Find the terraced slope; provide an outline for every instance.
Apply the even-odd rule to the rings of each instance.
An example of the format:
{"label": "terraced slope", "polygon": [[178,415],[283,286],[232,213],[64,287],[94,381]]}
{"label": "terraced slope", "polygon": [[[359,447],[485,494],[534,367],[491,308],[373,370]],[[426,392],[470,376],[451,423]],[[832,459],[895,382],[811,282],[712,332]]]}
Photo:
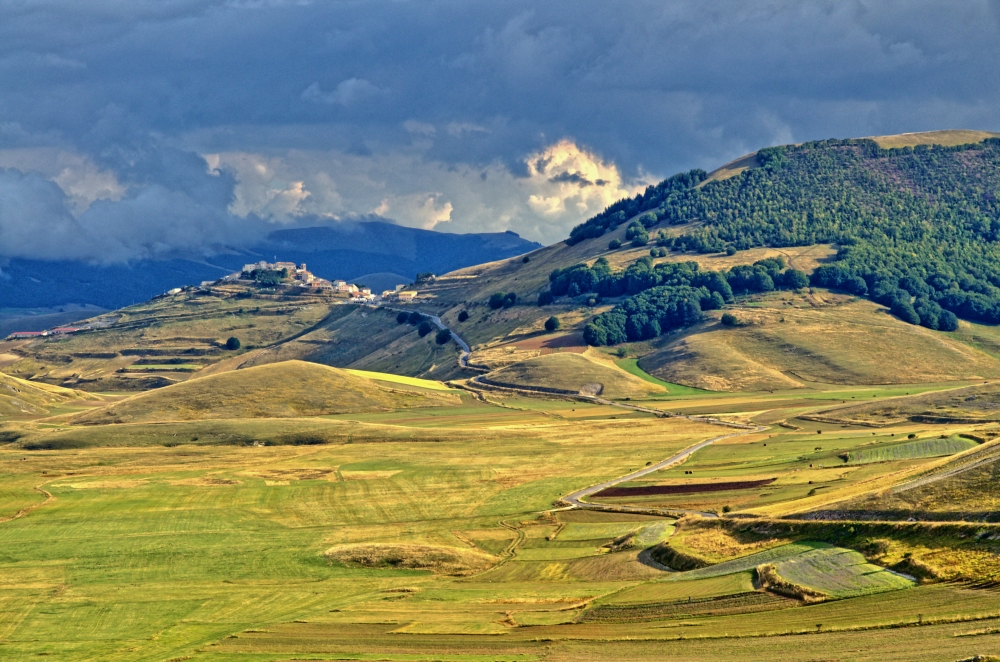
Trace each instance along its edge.
{"label": "terraced slope", "polygon": [[458,396],[441,393],[391,389],[371,379],[351,374],[343,370],[301,361],[288,361],[233,371],[192,380],[135,396],[99,410],[81,414],[71,419],[71,423],[81,425],[240,418],[279,418],[382,411],[419,407],[437,407],[460,404]]}
{"label": "terraced slope", "polygon": [[994,441],[968,451],[922,475],[913,478],[891,488],[868,494],[836,505],[836,511],[818,511],[813,517],[887,520],[914,519],[926,521],[958,520],[996,522],[1000,520],[1000,446]]}

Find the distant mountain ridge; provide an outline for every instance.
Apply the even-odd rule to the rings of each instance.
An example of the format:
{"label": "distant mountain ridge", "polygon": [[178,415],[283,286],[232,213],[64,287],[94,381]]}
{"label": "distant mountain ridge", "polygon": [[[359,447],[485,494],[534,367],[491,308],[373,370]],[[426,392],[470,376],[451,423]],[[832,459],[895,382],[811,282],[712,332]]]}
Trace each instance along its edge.
{"label": "distant mountain ridge", "polygon": [[266,258],[307,263],[310,270],[322,277],[352,280],[364,275],[385,273],[413,280],[418,272],[443,273],[475,264],[508,258],[540,248],[541,244],[523,239],[513,232],[464,234],[448,234],[376,221],[344,222],[335,226],[284,229],[273,232],[263,241],[248,249],[234,250],[211,257],[155,261],[149,260],[126,265],[95,266],[80,262],[12,259],[0,269],[0,308],[32,308],[72,303],[93,305],[113,309],[144,301],[171,288],[218,278],[248,262]]}

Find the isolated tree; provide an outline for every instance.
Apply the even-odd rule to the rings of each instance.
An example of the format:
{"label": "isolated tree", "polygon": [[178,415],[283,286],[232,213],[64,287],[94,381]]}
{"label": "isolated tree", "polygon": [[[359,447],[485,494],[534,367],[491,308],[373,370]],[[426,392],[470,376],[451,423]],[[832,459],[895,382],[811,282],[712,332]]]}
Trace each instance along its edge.
{"label": "isolated tree", "polygon": [[736,254],[737,253],[737,249],[734,245],[730,244],[726,246],[725,252],[727,256],[732,256]]}
{"label": "isolated tree", "polygon": [[488,303],[489,309],[496,310],[504,306],[505,300],[505,293],[501,292],[496,292],[489,297]]}
{"label": "isolated tree", "polygon": [[418,333],[421,338],[429,334],[433,330],[433,326],[427,321],[422,321],[418,327]]}
{"label": "isolated tree", "polygon": [[548,331],[554,331],[559,329],[561,325],[560,321],[557,316],[552,316],[545,321],[544,328]]}
{"label": "isolated tree", "polygon": [[539,295],[538,300],[538,305],[543,306],[551,304],[554,300],[554,296],[551,291],[544,291]]}
{"label": "isolated tree", "polygon": [[398,324],[403,324],[407,322],[409,314],[405,312],[401,312],[396,316],[396,320]]}
{"label": "isolated tree", "polygon": [[954,331],[958,329],[958,319],[956,315],[950,311],[943,311],[939,317],[939,329],[943,331]]}
{"label": "isolated tree", "polygon": [[623,243],[618,239],[613,239],[609,242],[608,249],[611,250],[615,250],[621,247]]}
{"label": "isolated tree", "polygon": [[225,345],[227,350],[233,351],[237,350],[241,348],[241,341],[236,337],[229,337],[227,340]]}
{"label": "isolated tree", "polygon": [[459,313],[457,318],[459,322],[464,322],[469,318],[469,314],[467,310],[463,310]]}
{"label": "isolated tree", "polygon": [[425,316],[418,312],[414,311],[408,314],[407,320],[410,325],[416,326],[425,319]]}
{"label": "isolated tree", "polygon": [[507,308],[511,307],[516,304],[517,300],[517,293],[511,292],[505,295],[503,303],[503,307]]}
{"label": "isolated tree", "polygon": [[723,325],[732,327],[734,326],[738,326],[739,322],[738,318],[730,313],[724,313],[721,317],[720,321]]}
{"label": "isolated tree", "polygon": [[443,345],[450,341],[452,337],[452,335],[450,331],[446,329],[442,329],[436,334],[435,338],[436,344]]}

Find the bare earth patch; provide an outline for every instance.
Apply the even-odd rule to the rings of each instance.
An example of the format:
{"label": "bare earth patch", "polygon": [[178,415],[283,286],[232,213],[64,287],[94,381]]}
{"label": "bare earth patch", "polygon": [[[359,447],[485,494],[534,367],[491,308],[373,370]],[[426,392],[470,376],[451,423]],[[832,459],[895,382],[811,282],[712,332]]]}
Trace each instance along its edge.
{"label": "bare earth patch", "polygon": [[328,559],[347,565],[381,568],[412,569],[428,570],[436,574],[459,576],[467,576],[484,570],[497,563],[497,557],[475,550],[411,544],[350,544],[332,547],[324,553]]}

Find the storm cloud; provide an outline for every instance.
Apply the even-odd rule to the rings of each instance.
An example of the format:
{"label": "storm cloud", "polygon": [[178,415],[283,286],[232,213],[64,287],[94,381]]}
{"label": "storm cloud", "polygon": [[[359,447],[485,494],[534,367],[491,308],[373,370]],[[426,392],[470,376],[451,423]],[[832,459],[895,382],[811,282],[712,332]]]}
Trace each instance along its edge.
{"label": "storm cloud", "polygon": [[681,170],[713,167],[764,145],[807,140],[953,128],[1000,129],[999,84],[1000,6],[997,2],[909,1],[599,2],[283,2],[279,0],[34,1],[0,2],[0,256],[116,262],[216,250],[251,240],[280,225],[328,223],[374,213],[407,225],[457,232],[508,230],[546,243],[563,238],[571,227],[616,199]]}

